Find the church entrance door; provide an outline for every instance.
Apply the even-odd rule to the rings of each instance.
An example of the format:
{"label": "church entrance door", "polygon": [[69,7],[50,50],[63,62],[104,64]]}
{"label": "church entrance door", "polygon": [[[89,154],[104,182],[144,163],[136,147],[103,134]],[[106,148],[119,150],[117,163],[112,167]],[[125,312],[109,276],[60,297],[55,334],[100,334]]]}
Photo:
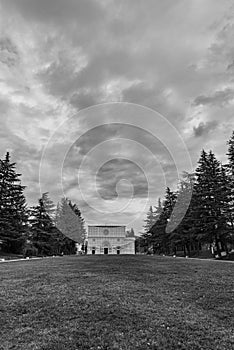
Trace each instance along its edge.
{"label": "church entrance door", "polygon": [[104,248],[104,254],[108,254],[108,248]]}

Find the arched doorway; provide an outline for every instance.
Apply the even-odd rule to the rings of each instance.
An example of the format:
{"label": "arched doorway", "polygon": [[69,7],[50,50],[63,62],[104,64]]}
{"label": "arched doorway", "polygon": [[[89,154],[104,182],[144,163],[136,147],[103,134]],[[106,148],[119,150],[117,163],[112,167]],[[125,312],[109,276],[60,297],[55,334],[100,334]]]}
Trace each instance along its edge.
{"label": "arched doorway", "polygon": [[110,246],[111,248],[109,241],[104,241],[102,244],[104,255],[108,255],[110,251]]}

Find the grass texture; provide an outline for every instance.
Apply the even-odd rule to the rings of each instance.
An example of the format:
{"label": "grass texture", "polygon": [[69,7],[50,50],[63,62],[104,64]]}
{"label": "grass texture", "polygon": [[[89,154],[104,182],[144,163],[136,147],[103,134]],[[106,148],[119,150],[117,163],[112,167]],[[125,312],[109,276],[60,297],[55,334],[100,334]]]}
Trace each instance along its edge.
{"label": "grass texture", "polygon": [[202,350],[208,349],[217,350],[234,350],[234,264],[230,262],[210,261],[151,256],[123,256],[74,256],[6,263],[0,263],[1,286],[0,291],[0,349],[49,350],[106,350],[110,349],[127,350],[143,349],[173,350],[177,349]]}

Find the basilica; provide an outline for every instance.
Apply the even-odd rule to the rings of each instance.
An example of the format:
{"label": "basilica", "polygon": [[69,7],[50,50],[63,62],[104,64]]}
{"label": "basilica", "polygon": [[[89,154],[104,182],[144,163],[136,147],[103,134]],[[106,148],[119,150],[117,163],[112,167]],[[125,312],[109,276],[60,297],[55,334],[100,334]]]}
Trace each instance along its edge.
{"label": "basilica", "polygon": [[135,254],[135,237],[126,237],[126,226],[102,226],[96,225],[98,226],[88,226],[88,237],[87,254]]}

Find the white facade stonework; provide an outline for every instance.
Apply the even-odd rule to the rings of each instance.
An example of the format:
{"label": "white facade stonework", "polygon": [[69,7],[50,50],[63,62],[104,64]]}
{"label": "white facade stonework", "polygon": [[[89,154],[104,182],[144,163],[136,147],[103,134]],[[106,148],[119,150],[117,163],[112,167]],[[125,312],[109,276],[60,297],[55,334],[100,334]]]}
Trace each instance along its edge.
{"label": "white facade stonework", "polygon": [[125,226],[88,226],[88,241],[87,254],[135,254],[135,237],[126,237]]}

